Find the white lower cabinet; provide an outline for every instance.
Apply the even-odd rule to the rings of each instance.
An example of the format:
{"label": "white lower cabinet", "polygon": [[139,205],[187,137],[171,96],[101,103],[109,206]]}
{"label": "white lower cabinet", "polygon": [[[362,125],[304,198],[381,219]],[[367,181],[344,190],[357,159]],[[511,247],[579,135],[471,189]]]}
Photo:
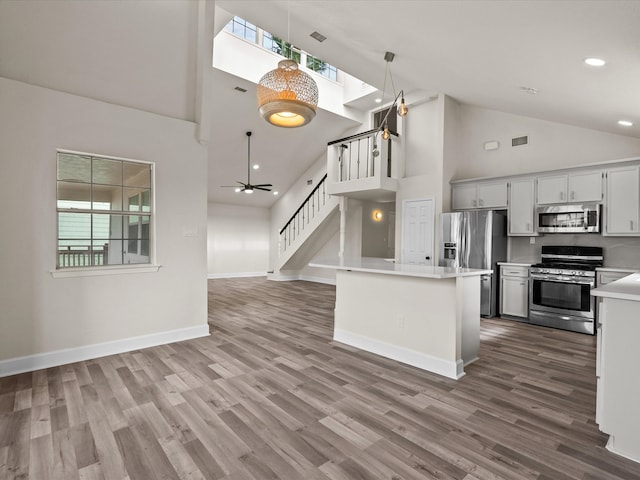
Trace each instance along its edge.
{"label": "white lower cabinet", "polygon": [[500,282],[500,315],[504,316],[528,318],[528,302],[529,304],[528,291],[528,267],[520,265],[515,265],[503,264],[500,268],[501,279]]}

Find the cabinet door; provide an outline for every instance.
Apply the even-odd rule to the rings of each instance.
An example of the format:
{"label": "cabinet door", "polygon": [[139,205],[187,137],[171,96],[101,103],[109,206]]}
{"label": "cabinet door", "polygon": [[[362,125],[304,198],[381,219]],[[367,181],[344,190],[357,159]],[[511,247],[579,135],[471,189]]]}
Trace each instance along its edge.
{"label": "cabinet door", "polygon": [[526,318],[528,315],[528,279],[520,277],[501,277],[501,314]]}
{"label": "cabinet door", "polygon": [[547,204],[564,203],[567,201],[567,175],[557,175],[551,176],[538,177],[537,194],[537,205]]}
{"label": "cabinet door", "polygon": [[605,230],[604,235],[627,235],[634,236],[640,234],[640,166],[635,166],[611,169],[606,172]]}
{"label": "cabinet door", "polygon": [[471,184],[469,185],[456,185],[452,186],[452,209],[455,210],[477,208],[477,184]]}
{"label": "cabinet door", "polygon": [[515,180],[510,182],[509,189],[508,222],[508,234],[511,236],[524,235],[529,236],[536,235],[535,231],[534,212],[534,179],[524,179],[522,180]]}
{"label": "cabinet door", "polygon": [[599,203],[602,199],[602,179],[603,175],[601,171],[589,172],[573,174],[569,175],[568,180],[568,202],[589,202],[594,201]]}
{"label": "cabinet door", "polygon": [[483,208],[507,208],[507,182],[498,182],[500,183],[478,184],[477,188],[478,196],[478,207]]}

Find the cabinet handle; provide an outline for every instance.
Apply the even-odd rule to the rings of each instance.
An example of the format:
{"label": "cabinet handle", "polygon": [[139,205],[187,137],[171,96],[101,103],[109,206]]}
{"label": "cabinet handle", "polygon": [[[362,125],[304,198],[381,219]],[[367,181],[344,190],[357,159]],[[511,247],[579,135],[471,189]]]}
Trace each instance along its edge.
{"label": "cabinet handle", "polygon": [[483,199],[480,199],[479,202],[479,206],[483,206],[484,204],[484,203]]}
{"label": "cabinet handle", "polygon": [[560,200],[564,200],[564,192],[560,192]]}
{"label": "cabinet handle", "polygon": [[571,199],[574,200],[575,200],[575,191],[572,191],[571,194]]}
{"label": "cabinet handle", "polygon": [[630,220],[630,230],[633,231],[634,229],[634,221],[632,220]]}
{"label": "cabinet handle", "polygon": [[523,286],[526,284],[523,282],[521,282],[520,285]]}
{"label": "cabinet handle", "polygon": [[477,206],[477,202],[478,201],[474,200],[473,199],[472,204],[474,207]]}

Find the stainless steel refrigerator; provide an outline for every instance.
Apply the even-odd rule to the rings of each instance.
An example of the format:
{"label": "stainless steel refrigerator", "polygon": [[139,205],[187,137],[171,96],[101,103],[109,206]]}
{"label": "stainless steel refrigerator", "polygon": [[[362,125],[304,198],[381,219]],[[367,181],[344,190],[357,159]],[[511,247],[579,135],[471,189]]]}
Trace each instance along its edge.
{"label": "stainless steel refrigerator", "polygon": [[499,211],[480,210],[441,214],[440,223],[441,228],[439,265],[443,266],[465,268],[492,269],[494,274],[481,276],[481,316],[486,317],[492,317],[497,314],[498,298],[498,271],[497,262],[507,261],[507,255],[506,214]]}

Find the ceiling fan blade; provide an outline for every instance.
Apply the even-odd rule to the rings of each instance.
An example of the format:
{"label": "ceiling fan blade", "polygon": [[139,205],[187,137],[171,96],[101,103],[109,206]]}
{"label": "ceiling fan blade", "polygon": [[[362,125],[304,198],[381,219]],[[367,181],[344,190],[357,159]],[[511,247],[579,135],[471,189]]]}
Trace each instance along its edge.
{"label": "ceiling fan blade", "polygon": [[271,191],[271,189],[270,188],[266,188],[259,186],[253,186],[254,189],[266,191]]}
{"label": "ceiling fan blade", "polygon": [[255,185],[252,186],[256,187],[271,187],[274,185],[270,184],[259,184]]}

